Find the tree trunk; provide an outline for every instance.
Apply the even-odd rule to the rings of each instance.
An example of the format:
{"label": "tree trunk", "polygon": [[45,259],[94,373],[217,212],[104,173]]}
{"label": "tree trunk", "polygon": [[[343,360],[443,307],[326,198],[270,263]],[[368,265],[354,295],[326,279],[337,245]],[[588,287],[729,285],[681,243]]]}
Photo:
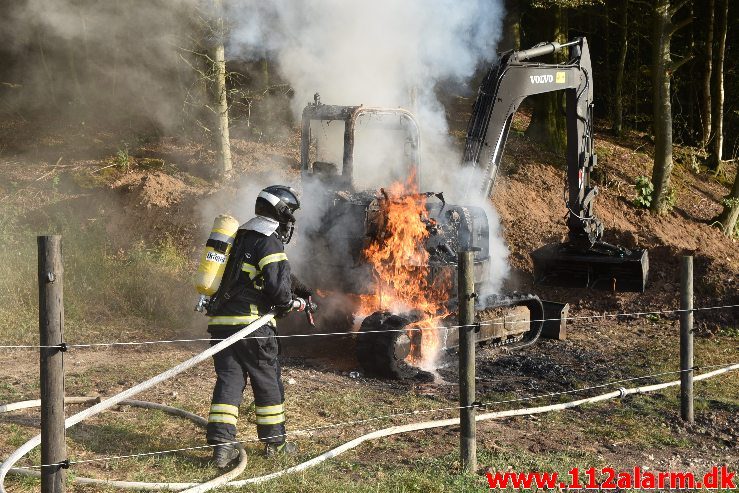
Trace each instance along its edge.
{"label": "tree trunk", "polygon": [[726,41],[728,22],[728,16],[729,0],[719,0],[718,4],[720,9],[717,19],[719,23],[715,41],[717,50],[715,69],[714,73],[713,108],[712,114],[713,132],[713,138],[708,163],[710,169],[717,172],[720,170],[722,160],[723,138],[724,87],[724,79],[723,74],[726,45]]}
{"label": "tree trunk", "polygon": [[521,50],[521,12],[518,0],[506,0],[505,4],[506,14],[503,23],[503,33],[498,46],[500,52],[511,50]]}
{"label": "tree trunk", "polygon": [[[557,153],[565,153],[567,132],[560,92],[555,92],[533,96],[533,108],[531,122],[526,131],[527,136],[540,143],[546,148]],[[532,8],[532,22],[530,28],[535,29],[541,41],[556,41],[562,43],[567,42],[567,16],[564,7],[554,6],[549,9]],[[556,55],[556,62],[561,63],[566,61],[565,49]]]}
{"label": "tree trunk", "polygon": [[[632,64],[633,66],[632,78],[633,86],[633,113],[634,117],[633,125],[635,130],[640,131],[639,126],[640,118],[638,118],[640,105],[639,91],[640,87],[639,83],[640,77],[640,63],[636,62]],[[641,52],[640,45],[641,35],[637,35],[635,38],[635,58],[639,59]]]}
{"label": "tree trunk", "polygon": [[[121,53],[124,49],[121,43],[117,43],[111,54],[112,60],[112,70],[110,74],[111,98],[112,101],[118,101],[118,94],[119,64],[122,57]],[[114,4],[114,10],[118,16],[122,12],[120,0],[116,0]]]}
{"label": "tree trunk", "polygon": [[[604,57],[605,73],[608,82],[604,86],[605,90],[604,99],[606,102],[607,118],[613,122],[615,107],[614,99],[615,87],[610,83],[614,78],[611,63],[611,48],[612,44],[611,37],[611,12],[608,4],[603,4],[604,14],[604,30],[605,44]],[[589,32],[594,32],[590,26],[593,16],[588,16]]]}
{"label": "tree trunk", "polygon": [[213,55],[214,97],[214,107],[216,114],[216,135],[217,163],[219,174],[224,175],[230,172],[232,168],[232,163],[230,145],[228,108],[226,78],[226,71],[224,41],[225,33],[221,0],[216,0],[215,4],[217,15],[215,32],[217,37]]}
{"label": "tree trunk", "polygon": [[262,72],[263,80],[264,94],[268,94],[270,87],[270,76],[269,61],[267,52],[265,51],[263,60],[262,61]]}
{"label": "tree trunk", "polygon": [[722,230],[725,235],[730,236],[734,235],[737,231],[737,221],[739,218],[739,169],[738,169],[731,192],[724,198],[724,208],[720,215],[714,220],[721,224]]}
{"label": "tree trunk", "polygon": [[703,98],[701,110],[702,124],[702,139],[701,143],[703,148],[707,147],[711,139],[712,123],[712,99],[711,88],[713,60],[713,45],[715,0],[709,0],[708,11],[708,17],[704,56],[705,58],[705,67],[703,77]]}
{"label": "tree trunk", "polygon": [[45,85],[48,89],[52,106],[57,109],[58,106],[56,92],[56,85],[53,73],[50,69],[47,60],[44,47],[45,43],[44,42],[43,31],[39,30],[36,33],[36,39],[38,47],[42,66],[48,80]]}
{"label": "tree trunk", "polygon": [[76,59],[77,45],[71,40],[65,42],[68,67],[68,77],[72,80],[74,88],[73,90],[74,98],[74,102],[77,106],[86,102],[83,98],[83,90],[80,81]]}
{"label": "tree trunk", "polygon": [[629,2],[626,0],[621,13],[621,25],[620,48],[615,85],[614,104],[613,127],[613,132],[618,136],[622,135],[623,127],[623,93],[624,77],[628,47],[628,10]]}
{"label": "tree trunk", "polygon": [[666,198],[669,192],[670,178],[673,166],[672,153],[672,122],[671,93],[671,76],[669,71],[671,63],[670,49],[671,41],[671,23],[670,0],[657,0],[654,10],[653,55],[653,121],[655,140],[654,163],[652,178],[654,189],[651,204],[652,211],[659,213],[667,212]]}

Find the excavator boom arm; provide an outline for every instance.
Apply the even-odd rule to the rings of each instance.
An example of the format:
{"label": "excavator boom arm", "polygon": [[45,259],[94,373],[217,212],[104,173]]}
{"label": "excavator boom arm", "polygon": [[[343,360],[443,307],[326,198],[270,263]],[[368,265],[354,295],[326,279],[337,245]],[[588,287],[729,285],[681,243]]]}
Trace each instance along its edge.
{"label": "excavator boom arm", "polygon": [[[556,43],[546,43],[527,50],[505,53],[488,73],[478,94],[468,128],[463,164],[483,170],[481,193],[486,197],[493,188],[514,113],[527,96],[564,90],[567,112],[567,166],[569,225],[571,240],[592,244],[599,240],[602,234],[602,227],[592,211],[592,200],[598,190],[590,185],[590,172],[596,161],[593,151],[592,126],[592,80],[590,56],[587,43],[584,37],[563,45]],[[558,51],[569,46],[571,59],[567,64],[547,64],[528,61],[533,58]]]}
{"label": "excavator boom arm", "polygon": [[[532,253],[535,282],[561,285],[598,287],[612,290],[641,291],[645,289],[648,270],[647,250],[630,250],[601,241],[604,227],[593,211],[593,199],[598,193],[597,187],[591,185],[591,172],[596,164],[593,142],[593,85],[589,47],[584,37],[564,44],[544,43],[527,50],[506,52],[486,75],[477,97],[468,128],[462,164],[482,170],[482,195],[487,198],[493,188],[514,113],[525,98],[531,95],[554,92],[562,93],[566,102],[567,149],[567,223],[570,241],[560,244],[545,245]],[[532,59],[559,51],[569,46],[570,61],[565,64],[535,63]]]}

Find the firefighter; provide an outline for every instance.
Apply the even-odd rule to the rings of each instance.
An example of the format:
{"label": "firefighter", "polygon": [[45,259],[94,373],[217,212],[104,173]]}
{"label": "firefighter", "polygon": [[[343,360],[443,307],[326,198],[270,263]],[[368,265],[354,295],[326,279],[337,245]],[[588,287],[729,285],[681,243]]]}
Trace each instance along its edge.
{"label": "firefighter", "polygon": [[[261,190],[255,202],[255,217],[239,227],[221,286],[211,301],[208,313],[209,319],[208,330],[211,335],[211,345],[231,335],[271,310],[275,310],[279,317],[293,310],[314,310],[315,306],[310,303],[310,291],[292,275],[284,247],[292,237],[295,220],[294,213],[300,206],[296,191],[287,186],[274,185]],[[258,437],[265,445],[265,454],[294,453],[297,448],[294,443],[286,441],[284,393],[278,356],[279,348],[276,332],[276,324],[274,319],[244,339],[213,355],[217,378],[212,398],[207,428],[207,442],[213,446],[213,462],[219,468],[224,468],[239,455],[235,446],[238,414],[247,380],[251,383],[254,397]]]}

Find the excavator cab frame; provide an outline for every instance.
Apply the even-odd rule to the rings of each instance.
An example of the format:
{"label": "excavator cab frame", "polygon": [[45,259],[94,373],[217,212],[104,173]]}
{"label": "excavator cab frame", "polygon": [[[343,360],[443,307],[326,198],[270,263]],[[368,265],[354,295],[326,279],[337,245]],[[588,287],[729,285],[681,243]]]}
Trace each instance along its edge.
{"label": "excavator cab frame", "polygon": [[[320,96],[317,92],[314,96],[314,102],[306,106],[303,111],[301,126],[301,172],[305,178],[312,176],[327,182],[332,182],[337,188],[355,191],[354,168],[355,134],[358,121],[365,116],[376,116],[385,121],[388,126],[399,128],[405,132],[405,140],[407,144],[409,169],[407,175],[414,178],[416,182],[416,189],[420,189],[421,172],[420,161],[420,134],[419,125],[413,114],[403,108],[391,108],[356,106],[329,105],[321,103]],[[341,121],[344,125],[341,173],[334,163],[312,162],[310,158],[311,134],[311,123],[316,121],[325,122]]]}
{"label": "excavator cab frame", "polygon": [[[487,197],[493,188],[514,114],[525,98],[538,94],[564,91],[566,104],[567,142],[567,224],[570,236],[566,243],[546,245],[532,253],[535,282],[552,285],[593,287],[618,291],[645,291],[648,272],[648,255],[646,250],[632,250],[602,242],[603,226],[593,211],[594,199],[598,194],[598,187],[591,182],[591,173],[597,162],[593,139],[593,81],[589,48],[585,38],[579,38],[567,43],[542,43],[530,49],[504,53],[489,71],[480,88],[469,123],[462,165],[483,169],[482,195]],[[531,59],[558,52],[568,46],[571,60],[563,64],[539,63]]]}

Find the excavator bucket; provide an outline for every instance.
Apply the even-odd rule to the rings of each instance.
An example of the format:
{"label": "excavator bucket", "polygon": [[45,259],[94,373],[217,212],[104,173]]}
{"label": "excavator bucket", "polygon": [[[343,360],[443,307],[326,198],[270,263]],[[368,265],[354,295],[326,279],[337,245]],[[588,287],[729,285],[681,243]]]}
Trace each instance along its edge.
{"label": "excavator bucket", "polygon": [[649,266],[647,250],[630,250],[619,248],[614,251],[578,251],[565,244],[549,244],[534,251],[531,255],[534,266],[534,280],[537,284],[566,287],[583,287],[623,292],[644,292],[646,285]]}

